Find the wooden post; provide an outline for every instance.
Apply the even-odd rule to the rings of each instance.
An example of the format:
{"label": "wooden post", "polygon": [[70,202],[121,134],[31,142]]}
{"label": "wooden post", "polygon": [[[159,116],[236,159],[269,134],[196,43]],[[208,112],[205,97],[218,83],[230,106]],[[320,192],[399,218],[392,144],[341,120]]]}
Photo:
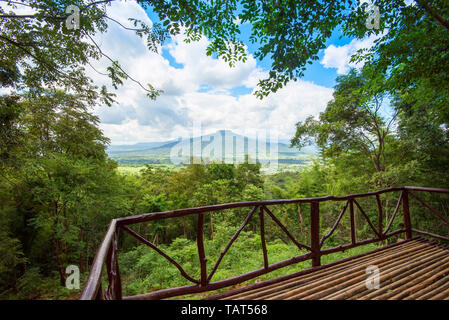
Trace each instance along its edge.
{"label": "wooden post", "polygon": [[268,261],[266,245],[265,238],[265,234],[264,225],[263,206],[260,207],[259,215],[260,223],[261,241],[263,254],[264,262],[264,268],[267,269],[268,269]]}
{"label": "wooden post", "polygon": [[412,235],[411,224],[409,208],[408,194],[408,190],[403,190],[402,193],[402,206],[404,222],[405,236],[406,240],[408,240],[412,239]]}
{"label": "wooden post", "polygon": [[350,220],[351,236],[351,240],[352,244],[355,244],[356,242],[356,234],[355,217],[354,212],[353,199],[351,199],[349,200],[350,208]]}
{"label": "wooden post", "polygon": [[204,247],[203,236],[204,214],[205,213],[200,213],[199,215],[198,213],[197,234],[197,244],[200,263],[201,273],[201,278],[200,282],[201,286],[206,286],[207,282],[207,278],[206,261]]}
{"label": "wooden post", "polygon": [[115,295],[117,300],[121,300],[122,298],[122,291],[121,280],[118,261],[118,254],[117,256],[118,248],[118,234],[117,236],[118,229],[114,234],[113,241],[112,246],[113,244],[113,253],[114,251],[113,258],[113,269],[115,273]]}
{"label": "wooden post", "polygon": [[114,295],[115,299],[120,300],[122,299],[122,291],[120,273],[119,269],[117,251],[118,251],[117,244],[117,233],[118,231],[116,230],[113,237],[111,245],[113,249],[112,254],[112,266],[111,264],[113,274],[114,276]]}
{"label": "wooden post", "polygon": [[117,231],[115,231],[112,237],[111,242],[106,259],[106,263],[108,279],[109,284],[107,288],[105,298],[113,300],[122,300],[122,291],[120,275],[118,262],[117,255]]}
{"label": "wooden post", "polygon": [[102,286],[101,282],[100,282],[97,293],[96,294],[94,299],[97,300],[104,300],[104,298]]}
{"label": "wooden post", "polygon": [[376,195],[376,198],[378,210],[378,232],[382,237],[383,231],[383,213],[381,200],[379,195]]}
{"label": "wooden post", "polygon": [[310,218],[311,224],[310,230],[311,230],[310,240],[311,238],[312,259],[312,267],[316,267],[321,265],[320,258],[320,248],[319,213],[319,202],[311,202],[311,214]]}
{"label": "wooden post", "polygon": [[382,203],[379,195],[377,193],[376,198],[376,199],[378,210],[378,226],[379,240],[380,240],[378,244],[380,246],[382,246],[383,234],[383,212]]}

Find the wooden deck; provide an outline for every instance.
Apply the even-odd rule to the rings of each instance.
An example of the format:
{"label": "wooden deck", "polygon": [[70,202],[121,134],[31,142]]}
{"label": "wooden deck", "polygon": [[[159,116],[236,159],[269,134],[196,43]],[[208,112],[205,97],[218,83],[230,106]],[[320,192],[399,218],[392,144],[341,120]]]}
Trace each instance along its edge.
{"label": "wooden deck", "polygon": [[[449,249],[436,243],[420,238],[416,238],[359,256],[349,260],[344,260],[328,266],[324,265],[317,270],[309,269],[307,274],[298,275],[285,280],[277,279],[267,281],[212,297],[208,299],[256,300],[313,300],[318,299],[331,300],[354,299],[366,300],[409,299],[417,300],[426,299],[442,299],[449,300]],[[368,289],[366,283],[368,277],[367,270],[368,266],[378,266],[379,284],[378,289]]]}
{"label": "wooden deck", "polygon": [[[155,300],[213,291],[234,286],[281,268],[301,262],[311,260],[312,268],[282,277],[259,283],[212,297],[216,299],[446,299],[449,295],[449,249],[427,240],[412,237],[423,236],[449,243],[447,232],[442,235],[436,234],[412,225],[410,206],[428,209],[413,211],[423,217],[429,213],[443,224],[449,226],[447,213],[434,208],[441,203],[440,195],[449,195],[449,189],[404,186],[345,196],[327,196],[311,198],[268,200],[230,203],[144,214],[113,219],[98,249],[80,299],[85,300]],[[192,284],[171,288],[167,288],[131,296],[123,296],[118,257],[119,237],[128,234],[157,252],[179,270],[179,274]],[[177,261],[132,228],[137,224],[187,216],[196,217],[196,242],[199,261],[199,277],[190,276]],[[264,264],[262,268],[225,279],[213,281],[214,276],[223,258],[252,218],[259,227]],[[224,210],[229,214],[249,210],[246,218],[227,244],[214,264],[207,260],[204,242],[204,215]],[[269,218],[301,251],[301,255],[270,264],[265,237],[265,222]],[[300,243],[281,221],[273,210],[276,206],[293,206],[290,210],[300,211],[302,206],[310,207],[308,243]],[[407,239],[405,241],[336,262],[323,265],[322,260],[325,256],[368,244],[394,240],[398,237]],[[320,206],[327,202],[340,203],[341,210],[330,230],[325,234],[320,228]],[[349,215],[349,234],[334,248],[327,242],[337,228],[344,215]],[[366,274],[369,266],[376,266],[379,274],[380,288],[368,289],[366,283],[374,274]],[[394,210],[387,220],[382,201],[387,195],[398,199]],[[360,218],[358,224],[365,223],[368,228],[367,239],[359,239],[356,226],[356,213]],[[107,275],[106,289],[102,287],[104,275]],[[106,273],[102,272],[106,265]]]}

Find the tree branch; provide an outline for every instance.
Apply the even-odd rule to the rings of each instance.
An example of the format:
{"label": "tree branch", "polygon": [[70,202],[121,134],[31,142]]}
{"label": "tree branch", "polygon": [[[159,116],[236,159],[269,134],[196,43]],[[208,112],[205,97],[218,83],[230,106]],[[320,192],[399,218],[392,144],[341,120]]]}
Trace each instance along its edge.
{"label": "tree branch", "polygon": [[[39,13],[35,13],[37,14],[17,15],[9,15],[11,14],[0,15],[0,18],[15,19],[26,19],[30,18],[31,19],[39,17]],[[115,0],[104,0],[102,1],[96,1],[91,3],[80,9],[80,13],[81,13],[87,9],[92,6],[95,6],[101,4],[110,3],[114,1]],[[0,0],[1,2],[12,3],[14,4],[27,6],[34,9],[40,9],[27,4],[17,2],[15,1],[8,1]],[[51,16],[45,15],[41,18],[48,19],[58,19],[62,20],[67,18],[67,16]]]}
{"label": "tree branch", "polygon": [[[137,80],[136,80],[132,77],[124,70],[120,67],[122,66],[118,66],[121,72],[128,78],[140,86],[144,91],[148,92],[148,94],[153,95],[158,92],[160,92],[160,90],[155,90],[153,91],[146,88]],[[96,47],[102,56],[106,57],[107,59],[113,63],[115,63],[115,61],[101,50],[100,46],[97,44],[89,34],[85,33],[85,34],[92,42]]]}
{"label": "tree branch", "polygon": [[55,71],[60,74],[69,78],[72,78],[66,74],[62,71],[60,70],[56,67],[49,64],[48,62],[41,59],[34,54],[29,50],[25,48],[19,43],[2,35],[0,35],[0,39],[2,39],[7,42],[17,47],[23,51],[28,55],[44,66],[48,69],[52,71]]}
{"label": "tree branch", "polygon": [[106,15],[102,16],[116,23],[123,28],[127,30],[136,31],[143,31],[141,32],[145,31],[145,29],[141,29],[131,28],[124,26],[123,24],[116,20]]}
{"label": "tree branch", "polygon": [[449,21],[444,19],[435,9],[427,4],[427,0],[416,0],[417,4],[423,8],[444,27],[449,30]]}

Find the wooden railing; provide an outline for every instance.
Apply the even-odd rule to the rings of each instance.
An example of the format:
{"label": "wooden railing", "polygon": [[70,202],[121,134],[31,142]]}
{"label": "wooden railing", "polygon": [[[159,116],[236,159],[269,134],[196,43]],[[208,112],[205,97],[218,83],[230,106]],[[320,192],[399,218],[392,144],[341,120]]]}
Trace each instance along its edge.
{"label": "wooden railing", "polygon": [[[404,234],[406,239],[411,239],[414,233],[442,240],[449,241],[447,237],[412,228],[409,207],[409,196],[413,197],[431,212],[442,220],[444,224],[449,226],[449,222],[446,217],[428,204],[415,193],[422,192],[449,194],[449,189],[443,189],[416,187],[398,187],[367,193],[342,196],[330,196],[311,198],[280,200],[254,201],[224,204],[131,216],[112,220],[105,236],[97,252],[88,278],[80,298],[84,300],[101,299],[161,299],[180,295],[196,293],[214,290],[237,284],[286,266],[306,260],[312,260],[312,267],[319,267],[321,263],[321,257],[333,253],[347,250],[359,246],[382,241],[396,235]],[[181,275],[194,284],[181,287],[164,289],[132,297],[122,297],[122,292],[117,253],[117,238],[120,228],[125,231],[163,256],[178,269]],[[155,245],[134,231],[129,228],[130,225],[169,218],[188,216],[197,215],[197,223],[196,238],[200,268],[200,278],[196,279],[189,275],[176,261]],[[212,278],[224,257],[245,226],[256,212],[259,217],[264,267],[248,273],[223,280],[211,282]],[[207,271],[207,261],[204,248],[203,233],[204,213],[243,207],[251,208],[246,218],[219,256],[209,273]],[[287,229],[271,211],[270,206],[295,203],[299,205],[303,203],[310,203],[310,246],[298,242]],[[272,219],[292,242],[300,249],[308,252],[274,264],[269,264],[265,240],[265,218]],[[333,226],[328,233],[320,238],[320,203],[327,201],[346,201]],[[334,232],[347,211],[349,206],[351,243],[330,248],[323,248],[324,243]],[[380,195],[394,192],[400,192],[399,198],[387,226],[383,227],[383,212]],[[369,239],[358,241],[356,232],[354,207],[356,207],[368,224],[375,236]],[[358,198],[376,197],[378,215],[377,228],[372,222],[359,203]],[[389,231],[402,205],[403,228]],[[106,290],[102,290],[102,271],[105,264],[107,269],[108,283]]]}

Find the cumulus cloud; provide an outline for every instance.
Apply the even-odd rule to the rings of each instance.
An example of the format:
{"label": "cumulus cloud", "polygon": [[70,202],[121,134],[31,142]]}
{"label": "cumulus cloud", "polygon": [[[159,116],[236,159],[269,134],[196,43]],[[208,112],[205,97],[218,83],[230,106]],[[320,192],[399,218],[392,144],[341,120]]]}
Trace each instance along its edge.
{"label": "cumulus cloud", "polygon": [[[193,123],[201,122],[203,133],[210,133],[224,129],[231,130],[237,133],[250,135],[264,128],[268,128],[282,139],[290,139],[295,133],[295,123],[309,115],[317,115],[332,97],[332,89],[324,87],[305,81],[292,82],[282,89],[262,100],[258,99],[252,94],[231,94],[232,89],[243,87],[253,92],[259,80],[267,76],[267,72],[258,67],[254,57],[249,54],[246,63],[238,63],[233,69],[223,60],[206,55],[206,48],[209,42],[204,36],[199,42],[185,43],[182,35],[176,36],[157,53],[149,52],[144,41],[110,20],[108,33],[96,35],[96,40],[110,57],[119,61],[124,69],[134,78],[143,84],[150,83],[158,89],[165,90],[155,101],[149,100],[138,85],[128,80],[117,91],[117,104],[112,107],[103,106],[95,109],[101,121],[101,128],[114,144],[128,144],[147,141],[166,141],[190,135]],[[151,25],[151,21],[141,7],[133,2],[114,2],[108,10],[108,15],[124,24],[129,26],[128,17],[136,17]],[[109,79],[92,70],[88,73],[98,85],[109,84]],[[91,62],[97,70],[104,71],[110,63],[107,59]],[[162,49],[176,62],[177,66],[172,66],[166,55],[161,55]]]}
{"label": "cumulus cloud", "polygon": [[174,58],[176,62],[184,66],[182,74],[186,77],[185,80],[200,84],[206,84],[214,89],[229,89],[241,85],[247,85],[248,75],[257,70],[256,65],[256,61],[251,54],[245,63],[239,62],[232,69],[224,60],[214,58],[205,54],[209,41],[203,36],[198,42],[186,43],[183,35],[178,35],[173,38],[171,43],[167,45],[170,55]]}
{"label": "cumulus cloud", "polygon": [[319,62],[326,68],[336,68],[338,74],[345,74],[352,68],[359,68],[363,67],[363,62],[358,63],[354,63],[350,61],[352,56],[360,49],[370,48],[374,45],[374,41],[380,36],[373,35],[362,40],[354,39],[348,44],[341,46],[336,46],[332,44],[325,49],[323,59]]}

